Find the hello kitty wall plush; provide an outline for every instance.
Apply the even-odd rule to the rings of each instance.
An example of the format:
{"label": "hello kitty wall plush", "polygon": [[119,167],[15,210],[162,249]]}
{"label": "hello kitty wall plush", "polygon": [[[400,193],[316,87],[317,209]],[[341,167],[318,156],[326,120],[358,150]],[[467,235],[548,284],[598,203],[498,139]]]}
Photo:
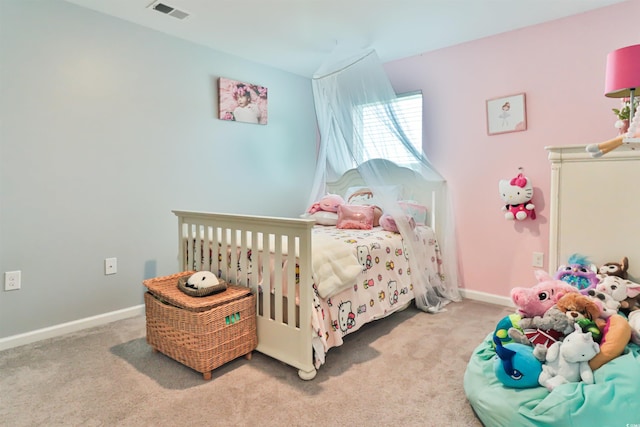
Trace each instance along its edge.
{"label": "hello kitty wall plush", "polygon": [[502,209],[505,214],[505,218],[509,220],[523,220],[528,218],[532,219],[536,219],[535,207],[531,202],[533,195],[533,187],[531,181],[520,172],[516,177],[510,180],[499,180],[499,190],[502,200],[506,203]]}

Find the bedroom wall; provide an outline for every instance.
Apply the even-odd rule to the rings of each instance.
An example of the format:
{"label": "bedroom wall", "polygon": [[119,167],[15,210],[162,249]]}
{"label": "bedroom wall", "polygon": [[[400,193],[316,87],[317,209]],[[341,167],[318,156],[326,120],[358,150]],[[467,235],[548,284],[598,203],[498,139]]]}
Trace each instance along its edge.
{"label": "bedroom wall", "polygon": [[[532,252],[543,252],[548,270],[550,166],[544,146],[599,143],[614,137],[618,132],[613,126],[615,119],[611,109],[619,107],[620,101],[603,96],[606,55],[610,51],[640,42],[637,30],[640,0],[633,0],[583,14],[388,63],[386,69],[397,92],[422,90],[424,97],[424,148],[427,155],[449,181],[455,206],[462,285],[467,293],[482,298],[492,295],[508,297],[512,287],[534,285]],[[515,177],[519,167],[523,167],[525,174],[533,181],[537,220],[511,223],[504,219],[498,189],[498,180]],[[521,132],[487,136],[485,100],[521,92],[526,93],[528,130]],[[613,188],[610,195],[594,195],[593,204],[621,200],[628,195],[628,188],[618,195]]]}
{"label": "bedroom wall", "polygon": [[[143,279],[177,272],[177,223],[171,209],[213,211],[280,216],[294,216],[305,210],[315,164],[316,125],[310,80],[231,56],[61,1],[0,0],[0,118],[0,272],[21,270],[22,290],[0,292],[0,345],[2,338],[143,304]],[[269,89],[269,123],[265,126],[217,120],[217,78],[221,76],[263,85]],[[105,276],[103,263],[106,257],[118,257],[118,274]]]}

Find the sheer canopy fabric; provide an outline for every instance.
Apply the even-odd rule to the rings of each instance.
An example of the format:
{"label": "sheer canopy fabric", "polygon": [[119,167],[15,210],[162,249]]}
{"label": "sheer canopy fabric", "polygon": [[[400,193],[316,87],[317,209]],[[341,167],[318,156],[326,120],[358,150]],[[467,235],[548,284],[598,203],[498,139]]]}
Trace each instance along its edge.
{"label": "sheer canopy fabric", "polygon": [[[362,177],[381,202],[383,212],[392,215],[404,240],[409,256],[411,274],[416,276],[413,281],[417,304],[423,311],[436,312],[449,302],[461,300],[458,289],[458,266],[453,215],[445,180],[430,163],[422,152],[418,151],[406,135],[402,117],[396,114],[394,101],[397,97],[375,51],[371,50],[350,54],[336,50],[314,75],[312,81],[315,107],[321,137],[314,183],[308,205],[325,195],[326,182],[336,180],[347,170],[357,167]],[[395,197],[390,194],[383,177],[388,176],[383,169],[387,163],[365,161],[374,158],[390,159],[388,144],[365,144],[366,129],[359,122],[362,109],[366,105],[376,115],[376,119],[398,139],[397,147],[413,159],[409,167],[434,184],[441,202],[438,235],[438,240],[445,270],[443,275],[430,275],[423,261],[426,256],[422,245],[414,244],[418,236],[411,227]]]}

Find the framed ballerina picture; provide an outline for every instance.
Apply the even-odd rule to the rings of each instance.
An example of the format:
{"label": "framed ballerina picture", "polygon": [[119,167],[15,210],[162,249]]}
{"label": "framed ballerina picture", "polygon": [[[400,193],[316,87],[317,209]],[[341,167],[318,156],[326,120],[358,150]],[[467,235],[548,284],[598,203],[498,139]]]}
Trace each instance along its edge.
{"label": "framed ballerina picture", "polygon": [[523,131],[527,129],[525,96],[524,92],[523,93],[491,99],[486,101],[487,119],[487,129],[488,135],[492,135],[513,132]]}
{"label": "framed ballerina picture", "polygon": [[219,108],[219,119],[224,120],[267,125],[268,119],[268,93],[267,88],[256,84],[243,82],[221,77],[218,82]]}

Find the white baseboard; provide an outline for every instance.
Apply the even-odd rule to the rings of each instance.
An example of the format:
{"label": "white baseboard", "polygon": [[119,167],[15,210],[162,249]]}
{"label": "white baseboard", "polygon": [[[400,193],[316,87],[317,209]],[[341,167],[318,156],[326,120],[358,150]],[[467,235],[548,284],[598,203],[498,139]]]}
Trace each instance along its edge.
{"label": "white baseboard", "polygon": [[[42,340],[55,337],[85,329],[140,315],[144,315],[145,309],[144,303],[137,306],[102,314],[33,331],[4,338],[0,338],[0,351],[28,344]],[[510,307],[514,307],[513,303],[510,298],[478,291],[459,289],[461,296],[464,298]]]}
{"label": "white baseboard", "polygon": [[500,296],[479,291],[467,290],[463,289],[459,289],[461,296],[465,298],[485,302],[504,306],[509,307],[515,307],[512,301],[509,297]]}
{"label": "white baseboard", "polygon": [[0,351],[28,344],[45,339],[51,338],[89,328],[106,324],[111,322],[141,315],[144,315],[145,309],[144,303],[136,306],[82,319],[24,333],[3,338],[0,338]]}

